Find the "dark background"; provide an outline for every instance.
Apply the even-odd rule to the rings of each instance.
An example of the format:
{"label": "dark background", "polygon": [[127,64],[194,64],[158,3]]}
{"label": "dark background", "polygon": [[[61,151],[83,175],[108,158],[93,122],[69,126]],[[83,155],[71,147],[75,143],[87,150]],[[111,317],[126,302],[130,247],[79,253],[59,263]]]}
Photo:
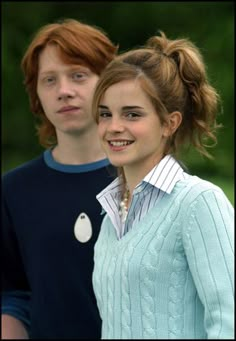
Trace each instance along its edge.
{"label": "dark background", "polygon": [[191,172],[214,182],[224,187],[231,200],[233,187],[234,134],[233,130],[234,122],[234,14],[234,6],[233,1],[210,2],[206,1],[187,2],[151,1],[134,2],[124,1],[94,2],[90,1],[40,2],[6,2],[1,2],[2,12],[2,169],[3,173],[8,170],[38,155],[43,149],[39,147],[34,125],[34,120],[29,110],[28,98],[23,85],[23,79],[20,67],[21,59],[34,34],[41,26],[61,18],[73,18],[102,28],[106,31],[113,42],[119,44],[121,52],[144,44],[149,37],[158,33],[158,29],[164,31],[169,38],[189,38],[200,48],[207,66],[208,75],[212,85],[217,89],[221,96],[223,105],[223,114],[219,114],[219,122],[223,123],[224,128],[219,133],[217,147],[210,151],[215,157],[214,161],[209,161],[192,151],[183,158]]}

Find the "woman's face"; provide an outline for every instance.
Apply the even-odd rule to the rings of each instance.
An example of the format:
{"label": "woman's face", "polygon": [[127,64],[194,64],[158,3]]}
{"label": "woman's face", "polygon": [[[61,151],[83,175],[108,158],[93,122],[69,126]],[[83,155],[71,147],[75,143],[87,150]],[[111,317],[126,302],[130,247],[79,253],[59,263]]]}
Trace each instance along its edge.
{"label": "woman's face", "polygon": [[99,119],[98,130],[102,145],[109,159],[112,164],[119,167],[130,168],[134,170],[138,167],[139,171],[144,170],[147,172],[152,169],[155,164],[160,161],[163,156],[165,146],[168,135],[168,129],[166,125],[162,125],[157,113],[150,100],[141,87],[138,80],[126,80],[115,84],[109,87],[104,94],[99,105]]}

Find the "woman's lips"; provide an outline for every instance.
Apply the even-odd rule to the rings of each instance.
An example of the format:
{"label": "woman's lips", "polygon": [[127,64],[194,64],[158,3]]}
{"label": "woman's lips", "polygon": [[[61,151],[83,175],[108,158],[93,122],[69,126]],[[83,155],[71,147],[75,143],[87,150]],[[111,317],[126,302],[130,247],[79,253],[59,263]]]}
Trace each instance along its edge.
{"label": "woman's lips", "polygon": [[135,141],[129,140],[109,140],[107,141],[111,150],[116,151],[120,151],[125,149]]}

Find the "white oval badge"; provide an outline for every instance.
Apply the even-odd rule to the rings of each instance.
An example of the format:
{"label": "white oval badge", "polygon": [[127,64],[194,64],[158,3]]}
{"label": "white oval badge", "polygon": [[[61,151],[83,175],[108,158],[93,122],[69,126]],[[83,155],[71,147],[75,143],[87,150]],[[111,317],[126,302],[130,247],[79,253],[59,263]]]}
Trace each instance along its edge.
{"label": "white oval badge", "polygon": [[90,240],[90,239],[92,235],[92,225],[90,220],[87,214],[85,213],[81,213],[78,217],[75,223],[74,228],[74,233],[77,240],[83,243],[85,243]]}

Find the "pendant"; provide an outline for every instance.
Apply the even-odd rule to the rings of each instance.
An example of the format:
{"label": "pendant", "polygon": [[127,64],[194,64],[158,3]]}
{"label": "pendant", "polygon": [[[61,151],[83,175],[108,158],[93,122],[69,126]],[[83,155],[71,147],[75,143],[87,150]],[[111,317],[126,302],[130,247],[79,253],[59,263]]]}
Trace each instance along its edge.
{"label": "pendant", "polygon": [[120,202],[120,208],[119,212],[121,219],[121,220],[123,224],[126,220],[128,212],[126,204],[126,201],[124,200]]}
{"label": "pendant", "polygon": [[77,219],[74,226],[74,232],[76,239],[82,243],[85,243],[89,241],[92,236],[92,225],[90,220],[87,214],[83,212],[83,213],[80,214]]}

